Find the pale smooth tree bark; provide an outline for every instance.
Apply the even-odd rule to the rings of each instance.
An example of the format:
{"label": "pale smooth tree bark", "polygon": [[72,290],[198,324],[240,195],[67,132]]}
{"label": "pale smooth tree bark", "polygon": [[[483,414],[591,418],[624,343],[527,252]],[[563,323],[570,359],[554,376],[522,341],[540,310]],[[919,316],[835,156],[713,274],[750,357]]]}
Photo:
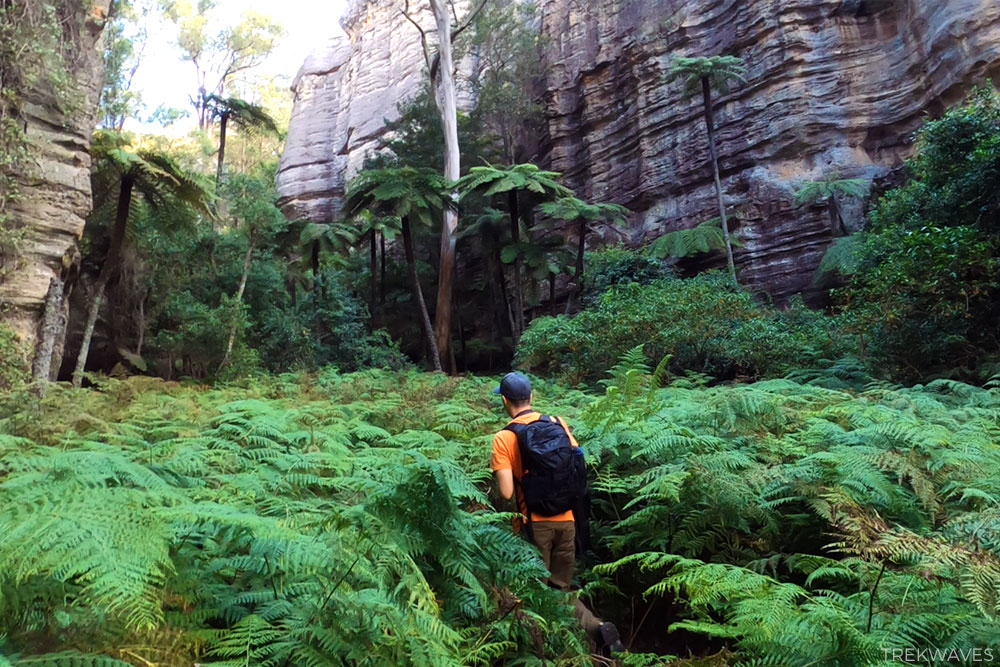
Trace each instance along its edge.
{"label": "pale smooth tree bark", "polygon": [[50,279],[50,284],[46,299],[32,370],[32,381],[37,384],[37,394],[43,395],[50,376],[53,354],[59,332],[64,294],[64,284],[62,280],[55,276]]}
{"label": "pale smooth tree bark", "polygon": [[229,362],[236,338],[239,322],[238,317],[240,305],[245,291],[252,262],[252,258],[255,247],[255,233],[251,231],[248,241],[248,247],[244,259],[243,267],[240,280],[234,302],[234,321],[231,327],[223,359],[220,364],[217,372],[221,372]]}
{"label": "pale smooth tree bark", "polygon": [[[457,101],[453,53],[453,41],[464,31],[469,28],[488,0],[479,0],[459,24],[454,0],[429,0],[438,39],[438,50],[432,57],[427,33],[411,12],[410,0],[404,0],[402,14],[419,32],[423,51],[429,72],[436,105],[442,120],[445,142],[444,177],[452,183],[460,177],[460,151],[458,138]],[[450,359],[452,310],[456,255],[457,207],[451,205],[446,208],[443,216],[438,284],[434,330],[434,346],[438,358]],[[457,199],[457,192],[451,192],[449,204],[453,204]]]}
{"label": "pale smooth tree bark", "polygon": [[[460,152],[457,121],[457,97],[454,70],[450,17],[446,0],[430,0],[439,39],[438,53],[439,61],[435,99],[442,119],[445,143],[444,176],[450,184],[456,182],[460,176]],[[452,299],[455,271],[458,218],[454,203],[457,198],[457,192],[451,192],[449,204],[444,212],[441,237],[439,277],[434,329],[436,350],[440,359],[451,359],[451,341]]]}

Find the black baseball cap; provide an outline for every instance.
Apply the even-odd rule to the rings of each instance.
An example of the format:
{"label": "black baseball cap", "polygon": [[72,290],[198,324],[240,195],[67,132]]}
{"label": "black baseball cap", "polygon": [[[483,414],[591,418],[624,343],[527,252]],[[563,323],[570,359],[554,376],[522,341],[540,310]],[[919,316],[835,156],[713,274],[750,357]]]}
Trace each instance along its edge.
{"label": "black baseball cap", "polygon": [[518,401],[523,401],[531,398],[532,391],[531,382],[524,374],[517,372],[511,372],[504,376],[499,386],[494,389],[494,394],[501,395],[509,400]]}

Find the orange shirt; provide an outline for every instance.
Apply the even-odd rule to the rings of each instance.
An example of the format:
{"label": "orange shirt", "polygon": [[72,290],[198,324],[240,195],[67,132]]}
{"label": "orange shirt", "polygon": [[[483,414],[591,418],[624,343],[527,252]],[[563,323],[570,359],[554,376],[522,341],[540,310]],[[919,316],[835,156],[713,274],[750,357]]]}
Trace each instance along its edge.
{"label": "orange shirt", "polygon": [[[515,479],[520,480],[523,474],[523,469],[516,436],[512,431],[502,430],[494,436],[492,449],[491,464],[491,469],[495,472],[499,470],[510,469]],[[535,513],[531,513],[531,522],[574,521],[572,510],[553,516],[543,516]],[[520,415],[512,420],[510,424],[528,424],[536,421],[541,417],[540,413],[533,411]],[[519,485],[515,485],[518,507],[523,515],[527,511],[523,496],[520,491]],[[578,443],[564,420],[560,418],[556,418],[565,429],[573,446],[578,447]]]}

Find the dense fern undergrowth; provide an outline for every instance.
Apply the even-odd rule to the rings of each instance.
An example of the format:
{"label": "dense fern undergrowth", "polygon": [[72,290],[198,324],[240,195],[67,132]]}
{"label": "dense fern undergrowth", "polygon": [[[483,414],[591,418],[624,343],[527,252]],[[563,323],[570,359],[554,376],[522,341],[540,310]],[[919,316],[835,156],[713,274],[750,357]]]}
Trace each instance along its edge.
{"label": "dense fern undergrowth", "polygon": [[[212,388],[140,378],[103,381],[94,392],[54,388],[42,401],[23,393],[3,399],[0,454],[0,665],[590,665],[589,643],[573,621],[570,601],[537,581],[544,569],[531,547],[510,532],[507,508],[489,497],[489,437],[503,422],[489,379],[369,370],[354,374],[285,375]],[[901,649],[937,650],[940,663],[961,664],[1000,654],[1000,389],[942,381],[907,389],[868,381],[850,365],[747,385],[709,386],[700,378],[646,368],[636,350],[613,370],[600,396],[538,382],[538,408],[568,417],[589,457],[594,498],[593,550],[577,573],[585,597],[605,616],[618,622],[634,665],[889,665]]]}

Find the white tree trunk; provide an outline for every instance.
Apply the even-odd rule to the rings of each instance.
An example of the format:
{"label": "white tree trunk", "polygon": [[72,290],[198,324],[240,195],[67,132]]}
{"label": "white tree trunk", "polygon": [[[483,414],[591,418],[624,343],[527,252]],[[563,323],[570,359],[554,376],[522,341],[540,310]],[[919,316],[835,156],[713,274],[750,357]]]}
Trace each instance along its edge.
{"label": "white tree trunk", "polygon": [[82,341],[75,368],[73,373],[72,380],[73,385],[78,388],[82,386],[82,381],[92,339],[105,290],[105,282],[102,280],[98,280],[90,307]]}
{"label": "white tree trunk", "polygon": [[32,381],[38,384],[37,392],[44,395],[44,389],[49,379],[55,345],[60,328],[60,324],[64,294],[64,282],[57,277],[52,277],[45,303],[42,322],[39,332],[32,372]]}
{"label": "white tree trunk", "polygon": [[248,248],[244,258],[243,268],[234,304],[235,309],[234,314],[234,321],[230,330],[226,348],[222,362],[220,364],[217,372],[221,372],[229,362],[234,345],[239,323],[238,319],[239,309],[245,290],[252,261],[252,257],[255,244],[255,235],[252,231],[249,237]]}
{"label": "white tree trunk", "polygon": [[[446,0],[430,0],[439,41],[439,64],[435,92],[435,99],[442,120],[445,142],[445,154],[444,177],[451,182],[456,182],[460,176],[460,152],[458,136],[456,89],[452,48],[451,25],[451,14]],[[444,212],[442,228],[437,302],[435,314],[435,343],[439,358],[450,359],[451,335],[452,296],[456,257],[456,234],[458,223],[457,210],[449,206]],[[457,192],[450,195],[453,201],[457,199]]]}

